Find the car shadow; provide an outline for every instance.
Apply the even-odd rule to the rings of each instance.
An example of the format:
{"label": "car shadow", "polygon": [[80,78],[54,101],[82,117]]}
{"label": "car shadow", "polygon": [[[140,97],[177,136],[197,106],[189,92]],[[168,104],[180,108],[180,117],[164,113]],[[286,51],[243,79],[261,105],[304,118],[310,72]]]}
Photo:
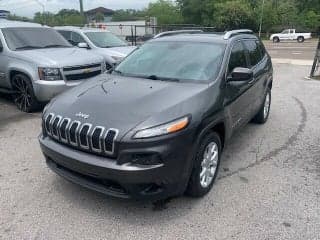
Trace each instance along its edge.
{"label": "car shadow", "polygon": [[0,131],[7,125],[9,124],[16,123],[26,120],[37,118],[41,117],[40,116],[41,111],[36,112],[32,113],[25,113],[20,111],[15,105],[13,101],[11,96],[6,94],[0,94]]}

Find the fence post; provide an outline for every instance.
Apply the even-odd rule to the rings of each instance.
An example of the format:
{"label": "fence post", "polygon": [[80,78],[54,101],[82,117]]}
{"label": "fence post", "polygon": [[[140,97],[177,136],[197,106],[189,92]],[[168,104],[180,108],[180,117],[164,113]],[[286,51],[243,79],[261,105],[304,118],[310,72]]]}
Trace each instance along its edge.
{"label": "fence post", "polygon": [[315,56],[313,65],[311,70],[310,77],[314,77],[314,76],[316,69],[317,64],[319,64],[320,62],[320,38],[319,36],[319,40]]}
{"label": "fence post", "polygon": [[134,38],[133,27],[131,24],[131,44],[134,45]]}
{"label": "fence post", "polygon": [[135,32],[134,36],[135,34],[134,38],[135,46],[137,45],[137,27],[135,24]]}

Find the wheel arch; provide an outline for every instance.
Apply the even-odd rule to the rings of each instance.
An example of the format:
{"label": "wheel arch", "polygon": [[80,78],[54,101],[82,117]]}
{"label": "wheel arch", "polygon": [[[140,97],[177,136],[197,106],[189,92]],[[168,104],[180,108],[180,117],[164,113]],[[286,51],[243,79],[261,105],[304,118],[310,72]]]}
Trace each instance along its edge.
{"label": "wheel arch", "polygon": [[29,78],[29,81],[30,79],[32,85],[33,85],[32,83],[32,79],[31,75],[27,72],[23,70],[14,68],[13,68],[9,70],[9,77],[11,86],[12,88],[12,80],[13,76],[15,76],[17,74],[22,74]]}

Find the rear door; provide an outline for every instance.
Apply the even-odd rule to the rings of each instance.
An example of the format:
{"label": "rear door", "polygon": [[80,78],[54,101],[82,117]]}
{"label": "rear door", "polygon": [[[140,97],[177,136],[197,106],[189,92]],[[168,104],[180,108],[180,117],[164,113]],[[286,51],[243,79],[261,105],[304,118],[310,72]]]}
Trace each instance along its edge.
{"label": "rear door", "polygon": [[[233,132],[235,130],[244,124],[247,123],[251,110],[250,104],[252,96],[252,92],[250,90],[250,86],[249,81],[234,82],[230,82],[226,80],[227,81],[226,86],[225,102],[224,104],[227,108],[228,114],[231,119]],[[248,58],[243,44],[241,41],[236,41],[233,46],[229,57],[229,61],[227,73],[227,79],[231,74],[234,69],[238,67],[249,68]]]}
{"label": "rear door", "polygon": [[270,64],[268,63],[269,59],[267,55],[264,47],[260,41],[256,39],[244,39],[244,45],[248,55],[249,59],[249,67],[253,72],[253,78],[250,82],[251,100],[250,104],[252,108],[251,118],[253,117],[261,106],[264,100],[266,88],[269,69]]}

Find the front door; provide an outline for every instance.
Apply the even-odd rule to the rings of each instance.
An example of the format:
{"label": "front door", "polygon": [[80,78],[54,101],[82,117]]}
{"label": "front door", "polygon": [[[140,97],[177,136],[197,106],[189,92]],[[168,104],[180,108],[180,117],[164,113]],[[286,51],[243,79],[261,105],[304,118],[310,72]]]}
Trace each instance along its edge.
{"label": "front door", "polygon": [[[249,81],[233,82],[228,82],[226,79],[226,91],[224,104],[228,112],[227,113],[232,120],[232,127],[233,131],[240,127],[248,121],[247,117],[251,111],[251,107],[250,103],[252,98],[252,93],[250,90],[250,86]],[[227,78],[229,77],[234,69],[238,67],[249,68],[248,60],[244,46],[242,42],[238,40],[234,45],[231,51],[227,73]]]}

